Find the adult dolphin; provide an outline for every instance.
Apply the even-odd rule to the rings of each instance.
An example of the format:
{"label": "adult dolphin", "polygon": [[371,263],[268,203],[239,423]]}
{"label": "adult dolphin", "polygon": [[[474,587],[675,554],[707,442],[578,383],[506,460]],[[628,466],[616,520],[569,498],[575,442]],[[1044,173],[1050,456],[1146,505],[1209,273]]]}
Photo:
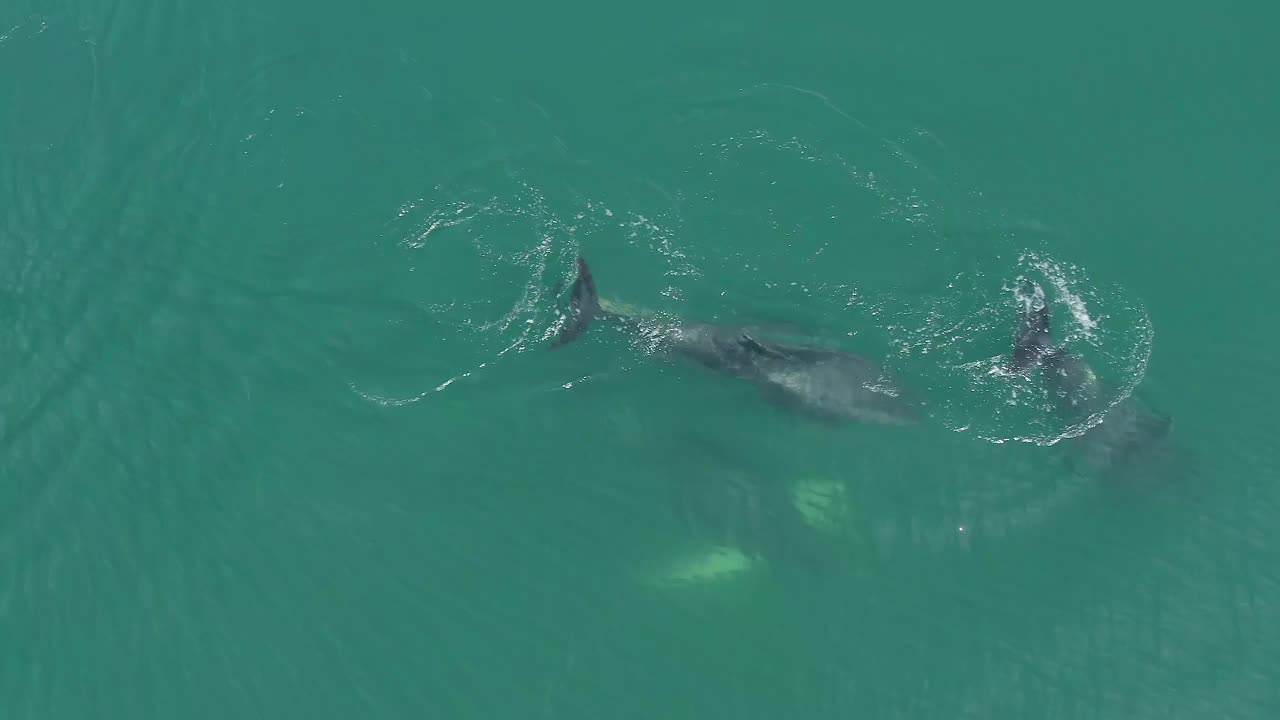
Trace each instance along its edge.
{"label": "adult dolphin", "polygon": [[706,367],[754,383],[769,400],[801,414],[830,422],[858,422],[891,425],[909,425],[920,421],[919,403],[909,398],[899,382],[863,356],[814,345],[774,343],[756,337],[753,326],[677,321],[612,312],[602,307],[591,268],[580,256],[568,314],[551,349],[562,347],[583,334],[592,323],[598,320],[615,324],[665,352],[693,360]]}
{"label": "adult dolphin", "polygon": [[1090,469],[1101,472],[1120,466],[1167,436],[1172,426],[1172,418],[1154,413],[1132,394],[1113,406],[1094,370],[1081,355],[1052,341],[1049,311],[1042,288],[1036,283],[1024,281],[1022,313],[1015,338],[1011,367],[1015,372],[1028,373],[1040,368],[1045,379],[1047,389],[1063,419],[1074,424],[1096,419],[1096,423],[1080,436],[1069,441],[1081,451],[1081,458]]}

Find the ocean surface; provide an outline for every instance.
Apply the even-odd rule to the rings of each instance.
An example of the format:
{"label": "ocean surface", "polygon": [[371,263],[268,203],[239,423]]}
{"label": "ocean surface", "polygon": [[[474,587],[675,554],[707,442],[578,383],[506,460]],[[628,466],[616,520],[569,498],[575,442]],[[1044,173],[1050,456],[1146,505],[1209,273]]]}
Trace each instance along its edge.
{"label": "ocean surface", "polygon": [[[212,718],[690,718],[1259,719],[1280,717],[1280,325],[1275,316],[1280,128],[1279,10],[1265,3],[764,3],[364,3],[8,0],[0,9],[0,717],[9,720]],[[816,421],[775,403],[749,381],[699,366],[602,322],[553,353],[549,345],[568,320],[579,255],[611,307],[659,318],[778,329],[869,359],[923,403],[923,421],[910,427]],[[1042,288],[1055,340],[1091,365],[1100,411],[1082,419],[1056,407],[1043,374],[1006,372],[1029,282]],[[1136,403],[1169,424],[1165,435],[1125,446],[1127,462],[1098,470],[1081,449]]]}

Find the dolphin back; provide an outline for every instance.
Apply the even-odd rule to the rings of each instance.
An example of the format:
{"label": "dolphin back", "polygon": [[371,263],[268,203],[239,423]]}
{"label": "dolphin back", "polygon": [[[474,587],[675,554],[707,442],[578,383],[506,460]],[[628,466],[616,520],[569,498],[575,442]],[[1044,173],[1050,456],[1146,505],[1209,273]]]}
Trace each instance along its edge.
{"label": "dolphin back", "polygon": [[571,342],[587,330],[591,323],[602,314],[598,293],[592,273],[585,260],[580,255],[577,260],[577,276],[571,290],[571,301],[565,322],[551,346],[552,351]]}

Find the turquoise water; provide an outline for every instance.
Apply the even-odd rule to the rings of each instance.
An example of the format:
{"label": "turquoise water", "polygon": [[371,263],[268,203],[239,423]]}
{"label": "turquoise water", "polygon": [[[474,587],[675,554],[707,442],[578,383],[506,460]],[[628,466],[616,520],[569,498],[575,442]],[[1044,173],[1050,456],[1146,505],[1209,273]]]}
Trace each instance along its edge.
{"label": "turquoise water", "polygon": [[[913,3],[844,9],[792,4],[501,5],[123,2],[10,2],[0,9],[0,295],[6,368],[0,391],[0,716],[7,718],[707,718],[711,717],[1272,718],[1280,708],[1275,402],[1280,399],[1271,295],[1277,233],[1275,11],[1190,4]],[[605,326],[549,353],[577,254],[590,258],[602,296],[656,313],[719,322],[787,323],[885,366],[928,401],[928,421],[914,429],[813,423],[769,404],[748,384],[650,351]],[[1069,422],[1049,411],[1041,385],[992,372],[1011,351],[1020,276],[1046,286],[1057,332],[1092,363],[1113,401],[1133,395],[1176,420],[1168,442],[1107,477],[1072,470]],[[790,525],[763,564],[715,578],[663,583],[707,538],[681,511],[678,488],[754,487],[775,511],[801,483],[837,488],[834,529]]]}

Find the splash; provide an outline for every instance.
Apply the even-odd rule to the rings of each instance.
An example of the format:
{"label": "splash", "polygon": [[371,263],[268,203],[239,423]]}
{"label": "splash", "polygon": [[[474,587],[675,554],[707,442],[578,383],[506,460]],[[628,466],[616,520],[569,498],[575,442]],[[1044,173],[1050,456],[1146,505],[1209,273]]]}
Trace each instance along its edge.
{"label": "splash", "polygon": [[[462,182],[436,185],[430,193],[398,203],[384,225],[384,235],[404,252],[409,271],[427,274],[417,303],[432,310],[431,316],[448,340],[451,354],[470,360],[462,368],[434,367],[427,357],[424,373],[446,378],[408,393],[369,389],[369,383],[352,381],[349,388],[364,400],[386,408],[415,404],[447,389],[463,386],[462,380],[510,361],[554,338],[566,319],[560,307],[560,290],[573,279],[574,261],[586,236],[608,235],[666,259],[672,277],[696,276],[699,272],[678,242],[680,218],[668,210],[644,208],[621,209],[609,198],[589,195],[571,187],[565,192],[508,166],[501,174],[489,173],[472,189]],[[575,377],[558,380],[554,387],[568,390],[587,379]],[[671,285],[667,296],[679,297],[682,289]]]}
{"label": "splash", "polygon": [[[1074,289],[1087,279],[1082,270],[1076,266],[1063,264],[1035,253],[1030,253],[1019,257],[1019,264],[1026,264],[1038,271],[1050,282],[1056,291],[1056,296],[1069,310],[1076,323],[1075,328],[1080,335],[1066,339],[1073,340],[1080,336],[1091,341],[1094,337],[1094,331],[1098,329],[1098,323],[1089,313],[1084,297]],[[1040,299],[1043,304],[1044,299],[1042,290]]]}

